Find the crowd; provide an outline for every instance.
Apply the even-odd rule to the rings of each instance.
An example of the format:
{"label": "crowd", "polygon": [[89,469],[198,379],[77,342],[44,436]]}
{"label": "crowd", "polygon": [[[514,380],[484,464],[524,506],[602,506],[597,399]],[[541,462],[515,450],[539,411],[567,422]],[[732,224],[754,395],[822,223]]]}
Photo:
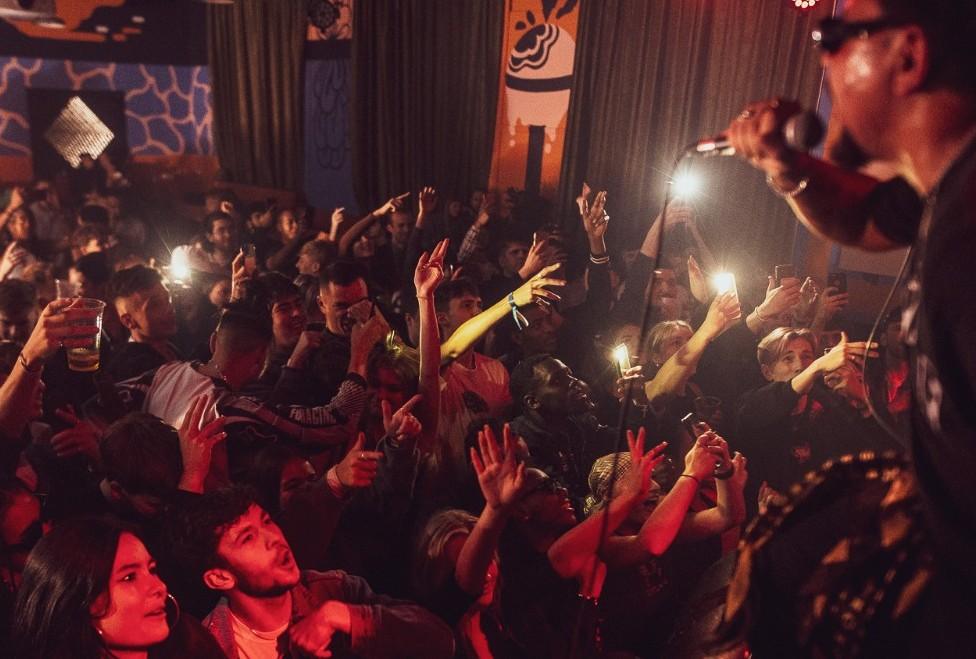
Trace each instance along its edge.
{"label": "crowd", "polygon": [[[893,312],[877,346],[847,338],[847,292],[805,276],[739,277],[738,285],[718,293],[711,280],[718,267],[691,206],[676,203],[651,223],[639,251],[607,250],[610,225],[607,194],[584,188],[579,198],[579,232],[569,232],[517,191],[476,191],[467,198],[443,198],[433,187],[396,196],[360,219],[335,209],[328,226],[314,227],[311,209],[263,202],[245,207],[231,192],[212,190],[197,217],[165,227],[179,244],[157,250],[159,227],[139,217],[136,191],[115,168],[90,160],[68,185],[40,180],[1,196],[0,342],[0,567],[3,646],[23,658],[94,657],[610,657],[667,655],[701,575],[735,549],[742,526],[758,512],[781,503],[793,483],[831,457],[900,448],[872,417],[871,408],[896,427],[907,412],[907,366]],[[96,370],[80,371],[68,354],[98,339]]]}

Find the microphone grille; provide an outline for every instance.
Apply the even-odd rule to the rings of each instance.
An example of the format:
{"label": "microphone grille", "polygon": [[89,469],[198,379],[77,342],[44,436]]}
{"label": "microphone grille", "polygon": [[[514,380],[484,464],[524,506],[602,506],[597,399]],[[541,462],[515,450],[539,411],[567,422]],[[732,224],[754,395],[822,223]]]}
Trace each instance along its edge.
{"label": "microphone grille", "polygon": [[807,151],[815,147],[822,141],[825,131],[823,123],[817,115],[810,111],[804,111],[788,119],[783,128],[783,136],[788,146],[796,150]]}

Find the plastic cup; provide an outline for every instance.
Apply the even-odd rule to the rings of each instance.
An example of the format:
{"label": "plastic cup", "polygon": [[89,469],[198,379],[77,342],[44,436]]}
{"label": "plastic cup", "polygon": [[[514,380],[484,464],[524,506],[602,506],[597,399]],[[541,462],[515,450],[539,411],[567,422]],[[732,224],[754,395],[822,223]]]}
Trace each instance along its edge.
{"label": "plastic cup", "polygon": [[55,282],[57,299],[61,299],[78,297],[77,286],[76,284],[64,279],[56,279]]}
{"label": "plastic cup", "polygon": [[[66,349],[69,370],[80,372],[93,372],[98,370],[100,365],[99,360],[101,332],[105,303],[100,300],[88,298],[78,298],[74,308],[80,308],[97,310],[97,315],[94,320],[99,332],[92,336],[89,345]],[[71,321],[71,324],[82,325],[92,325],[91,320]]]}

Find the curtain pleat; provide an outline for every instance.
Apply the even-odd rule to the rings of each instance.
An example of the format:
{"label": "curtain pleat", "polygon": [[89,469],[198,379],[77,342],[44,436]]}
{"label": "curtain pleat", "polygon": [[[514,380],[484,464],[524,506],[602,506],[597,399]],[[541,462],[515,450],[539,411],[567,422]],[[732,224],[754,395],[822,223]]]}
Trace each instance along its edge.
{"label": "curtain pleat", "polygon": [[234,5],[209,5],[207,17],[208,49],[214,109],[214,135],[220,165],[234,182],[290,190],[301,190],[303,157],[302,138],[303,51],[305,40],[306,3],[301,0],[239,0]]}
{"label": "curtain pleat", "polygon": [[354,187],[361,207],[371,209],[392,195],[407,191],[416,192],[422,185],[435,185],[446,194],[467,194],[472,188],[485,185],[489,173],[498,89],[504,17],[504,0],[357,0],[354,13],[353,80],[351,131]]}
{"label": "curtain pleat", "polygon": [[[586,0],[581,3],[573,89],[568,117],[558,205],[562,209],[569,231],[579,230],[573,202],[584,180],[598,189],[608,189],[609,209],[615,221],[611,231],[622,248],[635,247],[663,202],[667,174],[681,148],[700,137],[720,132],[747,102],[779,96],[796,99],[813,109],[820,89],[821,69],[809,35],[817,19],[829,12],[829,2],[822,2],[814,11],[800,13],[783,0]],[[767,189],[761,175],[741,161],[727,158],[690,163],[704,181],[704,189],[694,202],[705,237],[715,251],[728,257],[727,265],[745,273],[773,262],[789,262],[796,223],[785,204]]]}

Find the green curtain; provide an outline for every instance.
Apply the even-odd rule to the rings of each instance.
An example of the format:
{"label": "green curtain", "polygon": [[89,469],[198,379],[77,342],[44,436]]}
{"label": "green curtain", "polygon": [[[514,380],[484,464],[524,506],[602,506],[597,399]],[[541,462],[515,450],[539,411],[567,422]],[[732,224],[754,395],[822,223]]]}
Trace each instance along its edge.
{"label": "green curtain", "polygon": [[208,51],[214,110],[213,131],[220,164],[232,182],[297,191],[303,187],[302,172],[303,155],[302,138],[303,51],[305,42],[306,4],[303,0],[239,0],[232,5],[209,5],[207,16]]}
{"label": "green curtain", "polygon": [[[663,202],[667,174],[681,148],[700,137],[722,131],[747,102],[777,96],[797,99],[807,107],[815,107],[821,83],[821,67],[809,35],[817,19],[829,13],[829,2],[821,2],[815,10],[799,13],[787,0],[586,0],[581,3],[573,90],[567,122],[566,143],[558,202],[571,231],[579,225],[573,202],[584,180],[597,189],[608,188],[608,209],[615,221],[610,230],[623,247],[635,247]],[[771,262],[789,262],[796,223],[785,204],[768,190],[761,175],[743,162],[728,157],[690,163],[705,185],[695,203],[706,240],[714,251],[727,257],[727,265],[743,273],[766,267]]]}
{"label": "green curtain", "polygon": [[423,185],[435,185],[445,194],[468,193],[473,187],[485,185],[489,176],[498,91],[505,8],[503,0],[356,0],[352,64],[353,84],[351,123],[353,178],[357,198],[363,209],[372,208],[393,195],[408,191],[416,192]]}

